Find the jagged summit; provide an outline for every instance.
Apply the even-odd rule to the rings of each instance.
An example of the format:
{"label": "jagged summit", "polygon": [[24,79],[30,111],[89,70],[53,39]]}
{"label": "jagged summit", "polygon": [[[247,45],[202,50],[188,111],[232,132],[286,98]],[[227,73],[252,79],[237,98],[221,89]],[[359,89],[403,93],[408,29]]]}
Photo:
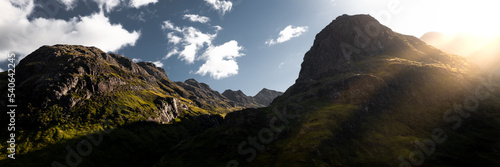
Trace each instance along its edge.
{"label": "jagged summit", "polygon": [[279,92],[279,91],[272,90],[265,88],[264,88],[256,94],[253,98],[259,103],[265,105],[263,106],[267,106],[270,105],[275,98],[283,94],[283,92]]}
{"label": "jagged summit", "polygon": [[221,94],[225,97],[235,102],[240,105],[251,106],[254,108],[260,107],[264,107],[265,106],[259,103],[252,97],[245,94],[240,90],[235,91],[228,89]]}

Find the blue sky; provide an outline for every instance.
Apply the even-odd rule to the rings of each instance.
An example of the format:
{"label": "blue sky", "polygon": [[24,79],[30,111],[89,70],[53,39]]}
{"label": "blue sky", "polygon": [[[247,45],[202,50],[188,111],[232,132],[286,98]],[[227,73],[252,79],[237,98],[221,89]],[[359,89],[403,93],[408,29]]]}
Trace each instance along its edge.
{"label": "blue sky", "polygon": [[293,84],[298,75],[303,56],[309,50],[316,34],[338,16],[344,14],[370,14],[395,31],[419,37],[429,31],[456,33],[463,32],[486,32],[497,35],[500,23],[493,21],[500,13],[494,8],[498,6],[497,2],[484,0],[456,2],[448,0],[435,1],[425,0],[420,1],[404,0],[383,0],[375,2],[366,0],[223,0],[41,0],[0,0],[0,69],[4,69],[6,56],[10,52],[14,52],[23,57],[42,45],[65,44],[77,44],[98,47],[105,51],[117,53],[138,61],[149,61],[154,62],[165,69],[169,78],[174,81],[183,81],[190,78],[209,84],[212,88],[220,92],[226,89],[241,90],[248,95],[254,95],[263,88],[284,91]]}

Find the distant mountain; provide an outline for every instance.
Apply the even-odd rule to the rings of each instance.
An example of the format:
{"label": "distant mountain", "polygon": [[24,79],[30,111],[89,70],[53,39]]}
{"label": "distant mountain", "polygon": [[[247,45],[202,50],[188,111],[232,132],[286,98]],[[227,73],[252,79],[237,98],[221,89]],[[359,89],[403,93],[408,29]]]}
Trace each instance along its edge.
{"label": "distant mountain", "polygon": [[471,62],[476,64],[482,69],[486,71],[490,71],[498,68],[498,64],[500,63],[500,49],[497,47],[500,46],[500,37],[493,38],[491,37],[481,37],[473,35],[467,34],[447,34],[435,32],[430,32],[423,35],[420,39],[433,46],[444,51],[462,56],[467,58]]}
{"label": "distant mountain", "polygon": [[212,111],[223,111],[229,108],[240,108],[238,109],[250,107],[252,106],[235,105],[231,100],[226,98],[216,91],[211,89],[208,85],[204,83],[200,83],[193,79],[189,79],[184,82],[176,82],[176,84],[183,88],[190,95],[184,95],[184,97],[194,101],[197,105]]}
{"label": "distant mountain", "polygon": [[489,89],[481,82],[479,69],[462,57],[446,53],[428,45],[416,37],[398,34],[368,15],[343,16],[336,18],[317,35],[311,48],[305,55],[298,79],[285,93],[274,100],[270,107],[257,109],[248,109],[227,114],[223,126],[202,133],[193,138],[186,140],[166,154],[157,162],[156,166],[475,166],[499,166],[500,134],[500,91],[496,89]]}
{"label": "distant mountain", "polygon": [[284,92],[280,92],[273,90],[271,90],[264,88],[256,94],[253,98],[259,103],[265,106],[269,106],[275,98],[282,95],[283,93]]}
{"label": "distant mountain", "polygon": [[245,94],[240,90],[236,91],[230,90],[229,89],[223,92],[222,95],[235,102],[237,103],[234,103],[241,106],[245,106],[248,108],[253,108],[264,107],[269,106],[274,99],[284,93],[264,88],[262,90],[258,92],[255,96],[248,96]]}
{"label": "distant mountain", "polygon": [[234,91],[228,89],[223,92],[222,95],[231,100],[235,102],[236,105],[249,106],[252,108],[265,107],[265,105],[258,103],[253,97],[245,95],[241,90]]}

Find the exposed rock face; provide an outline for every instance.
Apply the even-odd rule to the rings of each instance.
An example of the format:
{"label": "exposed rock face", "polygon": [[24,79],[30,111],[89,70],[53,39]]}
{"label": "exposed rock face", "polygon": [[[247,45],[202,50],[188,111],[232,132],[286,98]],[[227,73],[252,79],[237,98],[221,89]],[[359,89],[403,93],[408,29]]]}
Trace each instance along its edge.
{"label": "exposed rock face", "polygon": [[236,105],[241,105],[250,107],[252,108],[263,107],[265,106],[261,104],[256,101],[253,97],[245,95],[241,90],[235,91],[231,90],[227,89],[229,90],[226,90],[221,94],[225,97],[235,102]]}
{"label": "exposed rock face", "polygon": [[257,103],[259,103],[265,106],[266,106],[270,105],[273,100],[277,97],[283,94],[283,92],[279,92],[274,90],[270,90],[265,88],[260,91],[253,97]]}
{"label": "exposed rock face", "polygon": [[185,104],[184,104],[179,100],[176,98],[169,98],[159,102],[160,106],[158,112],[159,117],[152,117],[148,118],[148,120],[152,120],[156,122],[164,123],[168,123],[179,116],[183,114],[182,112],[187,110],[190,108]]}
{"label": "exposed rock face", "polygon": [[[127,75],[120,76],[118,72],[127,72],[128,74],[144,76],[144,80],[152,83],[155,79],[149,76],[146,70],[134,63],[130,59],[114,54],[107,54],[94,47],[56,45],[54,46],[44,46],[32,53],[22,60],[16,69],[23,72],[18,74],[19,87],[29,87],[32,93],[24,94],[25,98],[19,98],[30,102],[34,101],[42,103],[31,103],[36,107],[46,107],[56,102],[62,107],[67,109],[74,106],[76,103],[89,98],[96,94],[104,95],[118,88],[127,84],[126,80],[130,80],[133,76]],[[83,98],[76,98],[71,94],[78,94]],[[132,86],[131,88],[136,89],[137,87]]]}
{"label": "exposed rock face", "polygon": [[163,68],[157,67],[156,66],[156,65],[150,62],[138,62],[137,65],[138,65],[144,69],[150,75],[156,78],[157,79],[163,79],[168,78],[166,74],[166,73]]}

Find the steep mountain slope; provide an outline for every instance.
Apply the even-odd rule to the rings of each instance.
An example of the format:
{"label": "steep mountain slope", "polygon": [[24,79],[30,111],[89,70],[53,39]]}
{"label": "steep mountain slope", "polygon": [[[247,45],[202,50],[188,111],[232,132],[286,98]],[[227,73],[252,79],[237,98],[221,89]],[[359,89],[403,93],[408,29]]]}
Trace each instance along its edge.
{"label": "steep mountain slope", "polygon": [[226,90],[221,94],[225,97],[235,102],[234,105],[238,105],[249,106],[250,108],[254,108],[263,107],[266,105],[261,104],[258,102],[252,97],[245,94],[240,90],[235,91],[231,90],[227,89],[229,90]]}
{"label": "steep mountain slope", "polygon": [[155,166],[465,166],[498,166],[500,162],[497,158],[500,150],[500,93],[498,87],[499,74],[485,76],[479,73],[477,68],[461,57],[443,52],[412,36],[399,34],[384,26],[369,15],[358,15],[352,16],[342,15],[333,21],[318,34],[311,49],[306,53],[298,79],[283,95],[276,98],[270,107],[258,109],[248,109],[227,114],[223,126],[205,132],[184,142],[163,157]]}
{"label": "steep mountain slope", "polygon": [[[106,135],[117,144],[133,144],[128,147],[129,151],[147,151],[143,154],[135,155],[154,162],[156,158],[185,138],[222,124],[224,114],[247,106],[231,105],[233,102],[211,89],[208,85],[191,80],[176,83],[169,80],[164,70],[151,63],[146,62],[134,63],[129,59],[116,54],[108,54],[95,47],[87,47],[75,45],[56,45],[54,46],[42,46],[22,60],[16,67],[16,102],[18,106],[16,114],[17,154],[19,161],[8,161],[5,152],[1,153],[0,160],[5,159],[1,163],[12,163],[23,166],[50,164],[53,159],[64,156],[65,145],[71,145],[85,139],[85,135],[102,134],[103,129],[113,129],[117,132]],[[103,154],[115,154],[123,156],[105,163],[115,164],[122,158],[131,158],[133,154],[127,154],[113,151],[114,146],[101,146],[104,150],[99,151]],[[7,72],[0,73],[1,82],[0,87],[1,93],[7,94]],[[90,165],[102,160],[97,154],[83,164]],[[6,111],[7,96],[1,96],[0,101],[2,111]],[[160,151],[148,152],[145,148],[155,149],[153,146],[162,146]],[[1,131],[1,140],[7,140],[8,131]],[[151,127],[150,133],[143,133],[138,129],[149,129],[145,127]],[[8,122],[8,117],[1,117],[1,122]],[[3,142],[0,146],[5,151],[6,146]],[[123,166],[128,166],[133,164],[124,163]],[[147,126],[141,128],[142,123]],[[5,129],[7,124],[2,124]]]}
{"label": "steep mountain slope", "polygon": [[269,106],[275,98],[282,95],[283,93],[284,92],[280,92],[264,88],[256,94],[253,98],[259,103],[264,105],[265,106]]}

